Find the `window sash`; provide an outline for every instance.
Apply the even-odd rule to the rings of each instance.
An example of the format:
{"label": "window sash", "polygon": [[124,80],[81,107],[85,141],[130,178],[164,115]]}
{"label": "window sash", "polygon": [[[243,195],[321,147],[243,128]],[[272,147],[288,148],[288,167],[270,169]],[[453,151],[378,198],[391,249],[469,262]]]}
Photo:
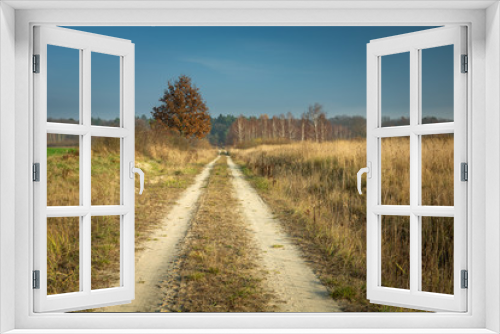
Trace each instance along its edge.
{"label": "window sash", "polygon": [[[465,312],[467,308],[467,289],[461,289],[461,269],[467,269],[467,186],[465,182],[460,182],[460,162],[467,162],[466,129],[467,85],[467,76],[460,73],[460,55],[467,53],[465,39],[466,34],[465,27],[456,26],[434,29],[371,41],[367,48],[367,160],[372,166],[372,178],[367,180],[367,298],[376,303],[395,306],[428,310],[454,311]],[[419,291],[422,274],[420,216],[433,216],[454,217],[454,295],[448,295]],[[420,124],[421,106],[421,50],[445,45],[454,45],[454,123]],[[420,135],[454,133],[454,207],[426,206],[419,205],[421,182]],[[410,290],[382,287],[381,282],[381,214],[410,216]],[[397,127],[381,127],[381,57],[402,52],[410,52],[410,125]],[[399,206],[381,205],[381,138],[410,136],[410,205]]]}
{"label": "window sash", "polygon": [[[34,270],[40,270],[40,289],[33,290],[35,312],[71,311],[127,302],[134,298],[135,281],[134,276],[134,212],[135,198],[134,180],[128,176],[129,162],[135,159],[134,135],[135,117],[133,92],[134,88],[134,45],[129,41],[91,34],[68,29],[35,26],[34,53],[40,55],[40,73],[34,74],[34,161],[40,163],[40,182],[34,183]],[[80,50],[80,109],[79,124],[71,124],[47,122],[47,45],[53,45]],[[47,295],[47,217],[80,217],[79,257],[80,285],[79,292]],[[80,136],[80,206],[47,207],[47,164],[46,147],[47,133],[54,133]],[[95,290],[91,289],[91,216],[120,215],[120,287]],[[91,125],[91,55],[92,51],[120,56],[120,128]],[[93,136],[120,138],[120,205],[104,206],[91,205],[91,140]]]}

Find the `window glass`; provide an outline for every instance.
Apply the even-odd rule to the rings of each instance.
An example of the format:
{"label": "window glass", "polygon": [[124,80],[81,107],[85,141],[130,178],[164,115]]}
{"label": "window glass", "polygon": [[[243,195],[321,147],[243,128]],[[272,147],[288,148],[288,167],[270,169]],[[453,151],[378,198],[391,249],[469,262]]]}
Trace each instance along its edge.
{"label": "window glass", "polygon": [[92,274],[91,289],[100,289],[120,286],[120,232],[121,222],[120,216],[93,216],[91,219],[91,230],[92,236],[91,240],[92,264]]}
{"label": "window glass", "polygon": [[381,270],[382,286],[405,289],[410,289],[410,218],[406,216],[382,216],[381,223],[381,242],[382,266]]}
{"label": "window glass", "polygon": [[121,201],[120,194],[120,138],[96,137],[92,137],[91,143],[92,147],[91,175],[92,193],[91,205],[120,205]]}
{"label": "window glass", "polygon": [[393,138],[381,138],[381,203],[384,205],[410,205],[410,137],[395,137]]}
{"label": "window glass", "polygon": [[453,122],[454,118],[454,71],[453,73],[454,60],[453,45],[432,48],[421,50],[422,84],[422,124],[448,122]]}
{"label": "window glass", "polygon": [[70,123],[79,124],[80,104],[80,50],[52,45],[47,45],[47,122]]}
{"label": "window glass", "polygon": [[80,217],[56,217],[54,218],[47,218],[47,295],[66,293],[80,291],[79,283],[80,267],[80,244],[79,240],[80,230]]}
{"label": "window glass", "polygon": [[80,142],[80,137],[75,135],[53,134],[47,134],[47,206],[76,206],[80,205],[80,154],[79,150]]}
{"label": "window glass", "polygon": [[422,194],[421,205],[454,206],[454,134],[439,134],[437,135],[429,135],[421,136],[421,156]]}
{"label": "window glass", "polygon": [[454,294],[454,218],[446,217],[421,217],[422,253],[422,291],[449,294]]}
{"label": "window glass", "polygon": [[381,56],[381,124],[383,127],[388,126],[396,126],[409,125],[410,107],[410,52]]}
{"label": "window glass", "polygon": [[120,57],[112,55],[102,54],[103,53],[92,52],[91,58],[92,62],[92,67],[91,76],[92,80],[91,95],[91,125],[120,127],[120,82],[121,78],[120,73]]}

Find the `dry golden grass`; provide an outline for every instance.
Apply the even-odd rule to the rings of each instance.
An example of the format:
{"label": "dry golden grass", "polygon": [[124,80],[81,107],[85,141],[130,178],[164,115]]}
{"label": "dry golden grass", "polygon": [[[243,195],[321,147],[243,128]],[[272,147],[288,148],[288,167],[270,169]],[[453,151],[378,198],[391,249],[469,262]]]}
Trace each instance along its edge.
{"label": "dry golden grass", "polygon": [[[190,185],[194,178],[208,162],[216,156],[216,150],[202,148],[180,149],[157,137],[155,142],[147,138],[154,135],[143,135],[141,145],[136,151],[136,164],[145,171],[145,189],[143,195],[138,195],[139,181],[136,177],[136,250],[140,251],[143,243],[155,226],[161,222],[169,208],[184,189]],[[79,218],[65,217],[48,219],[47,226],[47,273],[48,277],[47,286],[49,294],[54,294],[79,291]],[[120,253],[119,249],[119,216],[92,217],[92,290],[116,286],[119,282]],[[78,146],[58,147],[54,143],[48,149],[47,159],[48,171],[47,180],[47,205],[79,205],[79,157]],[[95,138],[92,142],[92,205],[119,204],[119,143],[113,138]]]}
{"label": "dry golden grass", "polygon": [[[333,298],[342,300],[344,311],[402,311],[398,309],[370,304],[366,299],[366,216],[365,197],[357,194],[355,177],[358,170],[366,165],[366,146],[364,140],[264,146],[233,152],[252,183],[280,218],[288,231],[302,248],[322,281],[330,290]],[[214,304],[208,305],[202,298],[185,304],[177,304],[176,310],[256,311],[265,309],[266,293],[260,290],[259,275],[253,276],[252,256],[238,255],[237,250],[252,248],[239,239],[231,239],[232,234],[238,236],[240,232],[234,225],[215,228],[210,224],[218,223],[218,216],[210,216],[203,224],[198,224],[198,237],[193,240],[203,245],[198,251],[206,252],[206,262],[193,262],[183,284],[193,289],[207,292]],[[136,164],[146,172],[145,194],[136,197],[136,237],[138,250],[178,196],[191,182],[205,164],[214,158],[216,153],[202,146],[192,149],[163,140],[160,135],[138,131]],[[48,231],[48,294],[79,291],[79,218],[50,218],[47,223]],[[422,218],[422,285],[425,291],[453,293],[453,220],[449,218]],[[422,205],[453,205],[453,141],[450,135],[426,136],[422,139]],[[79,205],[79,153],[77,147],[69,145],[48,148],[48,205]],[[407,287],[409,276],[409,231],[404,217],[383,218],[382,283],[387,286]],[[110,287],[118,281],[119,233],[113,222],[116,217],[105,217],[92,221],[92,285],[93,289]],[[409,176],[408,172],[409,148],[407,138],[385,140],[382,144],[383,204],[408,204],[409,192]],[[116,144],[100,138],[93,147],[92,160],[92,204],[114,204],[117,186],[119,182],[115,167],[119,158]],[[223,243],[213,246],[206,241],[215,231],[225,236],[224,242],[236,244],[236,248],[220,247]],[[221,214],[221,198],[228,191],[217,193],[218,200],[205,207],[208,213]],[[222,281],[227,291],[234,291],[234,297],[215,298]],[[242,268],[220,276],[222,268],[238,268],[241,264]],[[219,279],[232,275],[237,275],[225,282]],[[228,173],[218,168],[219,173]]]}
{"label": "dry golden grass", "polygon": [[[370,304],[366,299],[366,198],[357,193],[356,182],[356,172],[366,165],[366,144],[364,140],[340,140],[326,143],[297,143],[286,145],[264,145],[259,147],[231,152],[243,167],[245,174],[282,221],[287,230],[302,248],[322,281],[330,290],[333,298],[341,300],[344,311],[405,311],[401,309]],[[423,272],[422,283],[424,290],[445,293],[453,293],[453,222],[448,218],[431,218],[424,218],[422,225]],[[453,205],[453,138],[449,135],[425,136],[422,142],[422,202],[427,205]],[[404,223],[407,217],[383,217],[382,242],[382,281],[385,286],[409,287],[409,225]],[[409,204],[409,140],[405,138],[385,139],[382,143],[382,204]]]}
{"label": "dry golden grass", "polygon": [[217,162],[211,172],[205,193],[201,197],[199,206],[184,244],[182,253],[176,265],[178,268],[173,276],[179,278],[166,283],[166,287],[171,294],[162,307],[162,311],[167,312],[262,312],[272,310],[268,303],[272,295],[264,289],[262,281],[266,274],[258,265],[258,257],[251,238],[246,231],[245,223],[234,209],[239,203],[232,195],[231,175],[227,167],[226,157],[222,157]]}

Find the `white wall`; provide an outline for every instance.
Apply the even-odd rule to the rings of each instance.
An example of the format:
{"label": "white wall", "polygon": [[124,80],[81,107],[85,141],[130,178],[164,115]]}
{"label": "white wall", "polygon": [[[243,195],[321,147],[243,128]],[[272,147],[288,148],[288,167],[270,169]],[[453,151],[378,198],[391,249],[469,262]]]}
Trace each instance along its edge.
{"label": "white wall", "polygon": [[[118,326],[122,328],[134,328],[139,318],[129,316],[115,319],[114,323],[103,321],[90,321],[84,317],[74,318],[53,316],[47,317],[28,317],[27,311],[32,307],[30,298],[32,291],[26,288],[30,283],[31,265],[28,258],[31,242],[30,225],[32,221],[30,214],[30,153],[31,129],[30,124],[31,110],[29,102],[30,90],[29,72],[30,68],[30,22],[45,23],[58,23],[99,24],[103,22],[132,25],[197,24],[201,22],[231,25],[235,22],[261,24],[271,21],[281,23],[294,22],[309,24],[362,22],[366,24],[382,22],[442,22],[450,24],[473,22],[472,38],[475,51],[472,55],[473,76],[472,83],[477,93],[471,103],[473,112],[469,129],[474,139],[470,175],[474,180],[474,188],[470,195],[473,200],[472,217],[474,228],[472,235],[474,248],[469,254],[483,257],[485,244],[483,236],[488,235],[488,253],[495,257],[496,264],[488,267],[487,275],[484,275],[484,261],[473,261],[471,271],[471,279],[482,283],[473,293],[469,292],[475,317],[453,317],[453,327],[470,326],[469,318],[474,318],[471,326],[483,328],[486,301],[488,306],[488,327],[500,333],[500,289],[498,285],[500,273],[499,247],[500,197],[500,178],[499,174],[500,154],[499,113],[500,99],[499,40],[500,30],[498,4],[488,10],[488,21],[484,16],[484,10],[467,11],[455,10],[422,10],[402,11],[366,10],[362,11],[338,10],[272,10],[268,11],[250,10],[243,13],[220,10],[205,11],[201,10],[158,10],[154,11],[136,10],[52,10],[46,11],[20,10],[16,11],[16,60],[16,120],[15,143],[18,149],[15,155],[16,163],[16,220],[17,260],[15,269],[13,263],[8,261],[14,253],[9,251],[13,240],[3,237],[7,234],[13,236],[13,212],[10,217],[3,209],[10,210],[13,196],[13,167],[10,162],[14,156],[13,145],[13,111],[9,112],[14,83],[3,74],[12,71],[13,65],[1,56],[3,52],[11,56],[11,42],[5,49],[3,35],[7,34],[2,22],[0,37],[2,48],[0,55],[0,71],[5,67],[6,71],[1,73],[0,88],[1,103],[0,108],[0,194],[1,198],[0,255],[6,262],[0,263],[0,271],[17,274],[16,322],[17,326],[28,328],[42,327],[55,328],[85,327],[104,328],[108,326]],[[173,315],[167,324],[172,327],[193,326],[201,328],[221,328],[221,318],[227,328],[267,326],[261,318],[236,315],[230,317],[216,316],[193,318]],[[10,326],[13,306],[12,276],[8,276],[0,284],[2,302],[0,306],[2,326]],[[400,327],[399,323],[412,320],[412,316],[400,315],[398,324],[390,322],[394,316],[381,314],[361,322],[355,322],[359,328],[376,327]],[[354,318],[348,316],[338,317],[334,325],[330,317],[316,317],[313,324],[317,328],[352,326]],[[301,328],[305,326],[304,317],[275,315],[274,327],[281,328],[286,325]],[[436,326],[444,322],[450,323],[446,314],[434,317],[417,327]],[[491,34],[488,38],[488,47],[493,50],[488,55],[488,67],[484,66],[484,28]],[[158,317],[149,317],[149,328],[163,328],[166,322]],[[488,196],[488,211],[485,217],[485,189]],[[485,106],[486,82],[489,90]],[[487,232],[484,228],[486,221],[490,222]],[[487,68],[488,82],[483,79]],[[0,20],[8,22],[2,13]],[[489,137],[485,140],[485,128]],[[488,285],[484,294],[485,280]],[[13,78],[12,73],[6,76]]]}
{"label": "white wall", "polygon": [[14,328],[14,302],[15,298],[14,291],[15,282],[14,277],[14,260],[12,256],[5,257],[4,254],[14,254],[14,240],[12,236],[14,232],[15,213],[14,196],[15,186],[14,182],[15,160],[14,137],[15,112],[14,103],[15,87],[14,83],[15,71],[15,11],[9,6],[4,3],[0,3],[0,59],[0,256],[0,297],[0,333]]}
{"label": "white wall", "polygon": [[499,4],[497,3],[487,8],[486,19],[486,91],[486,144],[486,156],[485,171],[488,181],[486,185],[486,219],[490,222],[487,226],[486,237],[486,256],[496,256],[495,264],[486,266],[486,304],[490,307],[486,307],[486,327],[496,332],[500,332],[499,316],[500,312],[500,287],[498,283],[500,275],[500,246],[498,242],[500,231],[500,175],[499,171],[500,161],[500,152],[498,148],[500,144],[500,68],[499,60],[500,52],[500,19]]}

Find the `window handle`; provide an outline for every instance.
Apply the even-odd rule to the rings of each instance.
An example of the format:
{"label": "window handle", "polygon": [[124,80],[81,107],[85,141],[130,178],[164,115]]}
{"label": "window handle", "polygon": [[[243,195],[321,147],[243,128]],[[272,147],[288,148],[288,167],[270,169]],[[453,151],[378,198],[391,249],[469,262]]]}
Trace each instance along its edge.
{"label": "window handle", "polygon": [[130,169],[130,173],[129,175],[131,179],[134,179],[135,175],[135,173],[139,174],[140,178],[140,190],[139,194],[142,194],[144,189],[144,172],[139,168],[134,167],[134,163],[132,160],[129,164]]}
{"label": "window handle", "polygon": [[361,185],[361,178],[363,173],[367,173],[367,178],[371,178],[371,162],[368,162],[367,164],[368,166],[359,170],[357,174],[357,187],[359,194],[362,194]]}

